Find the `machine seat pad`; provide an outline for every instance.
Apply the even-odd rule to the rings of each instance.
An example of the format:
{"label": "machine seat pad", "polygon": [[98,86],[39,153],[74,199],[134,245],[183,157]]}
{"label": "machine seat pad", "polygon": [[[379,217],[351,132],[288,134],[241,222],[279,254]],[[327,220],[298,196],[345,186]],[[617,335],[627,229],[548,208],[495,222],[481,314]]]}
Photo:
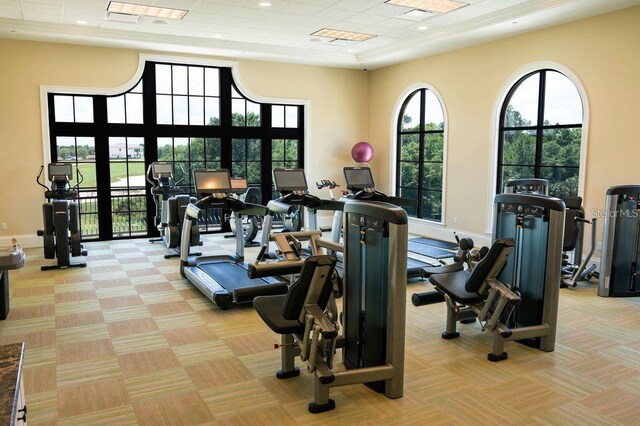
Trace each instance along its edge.
{"label": "machine seat pad", "polygon": [[471,293],[466,290],[465,286],[470,273],[469,271],[465,270],[463,271],[432,275],[429,280],[436,288],[444,292],[452,298],[456,302],[467,305],[474,304],[483,301],[484,297],[475,292]]}
{"label": "machine seat pad", "polygon": [[304,332],[304,324],[302,324],[297,320],[286,320],[283,316],[283,309],[287,295],[283,294],[284,295],[268,296],[262,296],[256,297],[253,301],[253,305],[259,315],[262,319],[275,333],[282,334],[300,334]]}

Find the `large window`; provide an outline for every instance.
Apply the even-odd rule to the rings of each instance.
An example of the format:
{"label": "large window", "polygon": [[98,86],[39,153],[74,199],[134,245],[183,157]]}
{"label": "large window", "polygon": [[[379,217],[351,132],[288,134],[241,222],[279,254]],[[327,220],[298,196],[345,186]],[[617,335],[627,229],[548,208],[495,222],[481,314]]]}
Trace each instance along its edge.
{"label": "large window", "polygon": [[582,101],[575,85],[562,73],[549,69],[534,71],[521,79],[510,90],[502,107],[500,120],[497,192],[501,193],[505,181],[515,178],[543,178],[549,181],[549,195],[561,198],[578,193],[582,131],[583,109]]}
{"label": "large window", "polygon": [[438,222],[442,221],[444,134],[445,125],[443,108],[438,99],[433,92],[427,89],[419,89],[409,95],[402,105],[398,119],[397,128],[397,164],[396,191],[399,196],[417,200],[417,207],[406,209],[409,215]]}
{"label": "large window", "polygon": [[[145,176],[146,168],[154,161],[173,161],[176,178],[184,192],[193,194],[192,171],[203,168],[228,168],[234,177],[247,177],[250,186],[260,187],[265,204],[272,196],[272,167],[303,167],[304,127],[304,106],[262,103],[244,97],[233,80],[230,68],[208,66],[147,62],[141,78],[130,91],[115,95],[82,95],[49,93],[48,98],[51,160],[73,162],[85,177],[79,191],[82,233],[85,239],[106,239],[155,235],[153,219],[155,208]],[[204,230],[219,230],[221,213],[213,212],[202,224]]]}

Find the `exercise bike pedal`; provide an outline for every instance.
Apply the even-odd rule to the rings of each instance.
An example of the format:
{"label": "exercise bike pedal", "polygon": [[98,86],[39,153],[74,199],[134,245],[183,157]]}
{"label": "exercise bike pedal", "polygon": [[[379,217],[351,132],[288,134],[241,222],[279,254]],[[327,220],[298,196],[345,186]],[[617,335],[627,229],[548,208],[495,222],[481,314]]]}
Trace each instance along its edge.
{"label": "exercise bike pedal", "polygon": [[44,231],[42,230],[37,230],[37,236],[41,236],[40,237],[44,236]]}
{"label": "exercise bike pedal", "polygon": [[88,254],[87,250],[83,250],[81,253],[82,256],[87,256]]}

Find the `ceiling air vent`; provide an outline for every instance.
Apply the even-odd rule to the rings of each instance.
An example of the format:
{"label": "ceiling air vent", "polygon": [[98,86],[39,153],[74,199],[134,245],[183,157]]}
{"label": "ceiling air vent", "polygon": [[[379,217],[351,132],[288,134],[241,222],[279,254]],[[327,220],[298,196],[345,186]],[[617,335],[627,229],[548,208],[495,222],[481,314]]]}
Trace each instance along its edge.
{"label": "ceiling air vent", "polygon": [[412,10],[407,12],[396,16],[396,18],[404,19],[418,22],[436,15],[436,13],[434,13],[417,9]]}
{"label": "ceiling air vent", "polygon": [[123,23],[138,24],[140,20],[141,16],[137,15],[126,14],[113,12],[107,12],[106,19],[109,21]]}

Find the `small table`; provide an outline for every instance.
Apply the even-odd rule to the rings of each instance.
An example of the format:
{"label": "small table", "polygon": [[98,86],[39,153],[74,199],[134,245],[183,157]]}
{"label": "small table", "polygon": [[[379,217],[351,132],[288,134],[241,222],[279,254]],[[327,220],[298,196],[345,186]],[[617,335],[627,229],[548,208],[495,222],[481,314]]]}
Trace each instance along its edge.
{"label": "small table", "polygon": [[0,345],[0,425],[21,425],[26,424],[27,410],[25,402],[22,369],[22,364],[24,352],[24,343],[15,343],[17,344]]}
{"label": "small table", "polygon": [[5,320],[7,317],[10,309],[9,296],[9,270],[22,268],[24,266],[26,258],[22,248],[18,245],[16,240],[12,238],[12,246],[5,250],[0,250],[0,320]]}

